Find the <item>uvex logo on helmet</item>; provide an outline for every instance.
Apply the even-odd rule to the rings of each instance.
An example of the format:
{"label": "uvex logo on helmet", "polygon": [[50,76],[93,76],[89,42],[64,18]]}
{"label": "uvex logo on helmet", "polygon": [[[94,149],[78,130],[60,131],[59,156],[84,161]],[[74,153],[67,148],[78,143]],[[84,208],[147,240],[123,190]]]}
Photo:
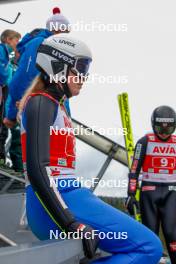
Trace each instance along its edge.
{"label": "uvex logo on helmet", "polygon": [[74,66],[75,60],[72,58],[62,53],[57,50],[53,49],[52,54],[54,56],[58,58],[59,59],[61,59],[67,63],[72,65],[73,66]]}
{"label": "uvex logo on helmet", "polygon": [[60,39],[59,42],[59,43],[67,45],[74,48],[75,47],[75,43],[70,42],[70,41]]}
{"label": "uvex logo on helmet", "polygon": [[70,42],[72,41],[57,38],[53,38],[53,40],[55,43],[59,43],[62,44],[67,45],[74,48],[76,44],[77,43]]}
{"label": "uvex logo on helmet", "polygon": [[163,147],[159,146],[155,146],[153,150],[153,153],[164,154],[176,154],[176,147],[168,146]]}

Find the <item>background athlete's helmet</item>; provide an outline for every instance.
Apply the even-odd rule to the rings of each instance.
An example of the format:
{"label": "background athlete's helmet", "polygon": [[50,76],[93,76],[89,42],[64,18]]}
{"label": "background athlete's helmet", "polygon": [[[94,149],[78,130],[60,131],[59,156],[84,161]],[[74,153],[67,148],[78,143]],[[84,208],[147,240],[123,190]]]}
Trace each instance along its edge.
{"label": "background athlete's helmet", "polygon": [[74,73],[83,77],[87,77],[88,75],[89,66],[92,60],[92,55],[89,49],[85,43],[81,41],[71,37],[66,37],[65,34],[57,34],[59,35],[54,35],[44,40],[38,49],[36,62],[38,68],[53,80],[56,82],[58,80],[65,84],[66,94],[69,98],[69,94],[68,86],[66,82],[68,75],[68,70],[71,69]]}
{"label": "background athlete's helmet", "polygon": [[169,137],[170,135],[174,133],[176,126],[176,115],[175,110],[168,106],[161,106],[157,108],[153,111],[153,112],[151,120],[153,129],[155,134],[158,135],[165,135]]}

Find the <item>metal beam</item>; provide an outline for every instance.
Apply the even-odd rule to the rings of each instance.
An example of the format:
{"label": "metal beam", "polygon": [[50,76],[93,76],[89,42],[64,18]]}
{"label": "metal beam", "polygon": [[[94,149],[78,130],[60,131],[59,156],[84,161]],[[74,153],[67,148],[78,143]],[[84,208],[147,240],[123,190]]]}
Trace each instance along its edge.
{"label": "metal beam", "polygon": [[100,134],[89,127],[81,123],[74,119],[72,119],[73,128],[80,133],[76,134],[76,136],[77,138],[90,146],[96,149],[104,154],[109,156],[109,155],[114,147],[115,150],[117,150],[113,152],[112,159],[113,159],[119,162],[125,166],[128,166],[126,151],[126,150],[124,147],[110,139]]}
{"label": "metal beam", "polygon": [[111,160],[112,162],[113,157],[117,150],[119,146],[116,143],[116,145],[112,147],[112,149],[109,154],[106,160],[100,170],[96,178],[96,182],[94,182],[92,189],[92,191],[96,191],[95,190],[103,176],[107,169],[110,164]]}

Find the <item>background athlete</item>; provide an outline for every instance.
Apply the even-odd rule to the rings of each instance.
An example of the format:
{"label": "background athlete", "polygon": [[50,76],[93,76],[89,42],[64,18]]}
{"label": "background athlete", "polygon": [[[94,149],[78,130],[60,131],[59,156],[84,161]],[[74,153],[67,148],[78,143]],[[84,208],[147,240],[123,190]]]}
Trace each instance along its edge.
{"label": "background athlete", "polygon": [[151,121],[152,123],[153,133],[147,134],[138,141],[135,148],[134,158],[132,164],[131,170],[129,174],[129,181],[127,207],[130,213],[133,214],[134,205],[138,206],[135,196],[138,182],[138,177],[142,169],[142,183],[140,199],[140,206],[142,219],[142,223],[144,224],[158,235],[159,235],[159,229],[161,224],[165,238],[167,247],[171,260],[172,264],[176,264],[176,136],[171,134],[174,133],[176,125],[176,113],[170,106],[160,106],[154,110]]}

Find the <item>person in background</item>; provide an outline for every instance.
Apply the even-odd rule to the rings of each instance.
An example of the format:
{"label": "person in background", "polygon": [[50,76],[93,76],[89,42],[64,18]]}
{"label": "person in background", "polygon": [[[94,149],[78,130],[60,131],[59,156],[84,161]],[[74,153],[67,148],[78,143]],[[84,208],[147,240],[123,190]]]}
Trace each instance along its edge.
{"label": "person in background", "polygon": [[142,169],[142,184],[140,198],[140,206],[142,222],[145,225],[158,235],[159,235],[160,224],[161,224],[170,258],[172,264],[176,264],[176,213],[175,209],[176,205],[176,136],[173,134],[176,127],[176,112],[170,106],[160,106],[154,110],[151,118],[152,124],[153,132],[147,134],[139,140],[136,145],[131,170],[129,174],[129,178],[128,197],[126,205],[130,213],[134,214],[133,209],[137,202],[135,197],[139,175]]}
{"label": "person in background", "polygon": [[[7,127],[3,124],[3,119],[5,115],[6,109],[5,105],[7,100],[8,92],[8,87],[14,73],[16,69],[15,58],[15,54],[17,54],[16,49],[16,47],[21,37],[20,33],[16,32],[16,31],[8,29],[1,33],[0,56],[0,168],[7,171],[11,173],[15,172],[9,168],[6,164],[6,158],[5,143],[8,136],[8,131]],[[9,151],[12,162],[12,164],[15,168],[16,163],[16,159],[17,161],[21,165],[20,170],[22,170],[22,161],[21,150],[19,154],[19,150],[20,142],[19,133],[19,129],[18,132],[18,138],[19,139],[12,137],[12,143],[10,148]],[[12,134],[14,133],[11,130]]]}

